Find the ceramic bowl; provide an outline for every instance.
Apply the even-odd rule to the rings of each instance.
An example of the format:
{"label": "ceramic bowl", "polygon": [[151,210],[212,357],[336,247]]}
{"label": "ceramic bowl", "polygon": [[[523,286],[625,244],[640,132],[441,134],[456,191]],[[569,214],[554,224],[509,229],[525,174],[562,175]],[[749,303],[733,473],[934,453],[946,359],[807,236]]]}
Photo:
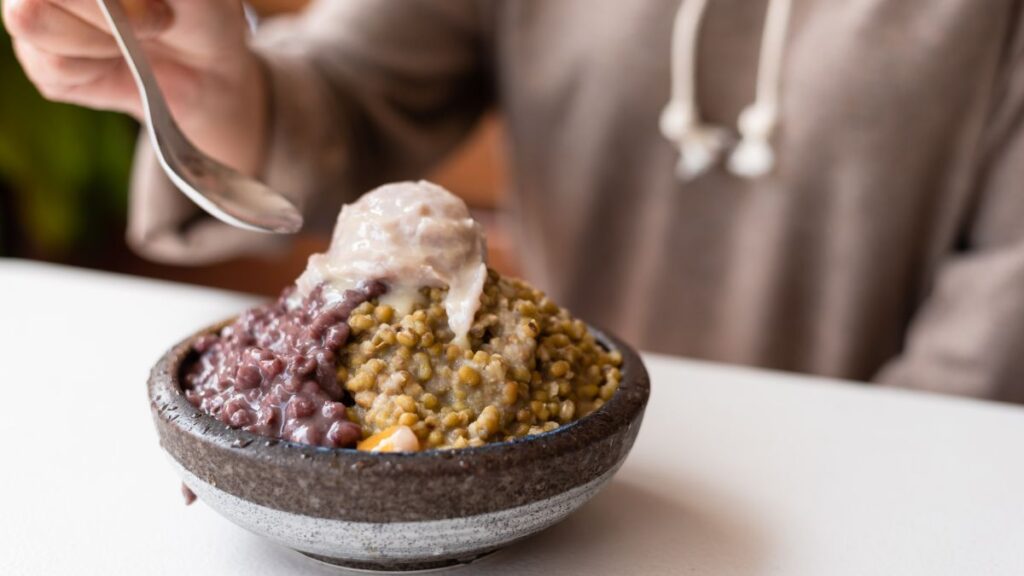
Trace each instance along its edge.
{"label": "ceramic bowl", "polygon": [[192,344],[199,336],[217,330],[222,324],[199,332],[168,351],[153,368],[147,389],[161,445],[170,456],[185,483],[203,502],[240,526],[317,559],[350,568],[385,571],[423,570],[468,562],[557,523],[597,493],[621,465],[637,436],[650,390],[649,379],[638,355],[620,340],[592,329],[600,344],[623,355],[622,380],[619,390],[602,408],[577,421],[550,432],[517,440],[455,450],[375,454],[348,449],[316,447],[263,437],[229,427],[192,406],[185,398],[179,381],[183,366],[193,358]]}

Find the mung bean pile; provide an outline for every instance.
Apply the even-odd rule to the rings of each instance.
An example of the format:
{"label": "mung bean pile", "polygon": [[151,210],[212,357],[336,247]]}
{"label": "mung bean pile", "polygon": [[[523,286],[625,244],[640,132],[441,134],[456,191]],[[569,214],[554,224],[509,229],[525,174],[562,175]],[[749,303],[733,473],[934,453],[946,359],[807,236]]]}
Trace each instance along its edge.
{"label": "mung bean pile", "polygon": [[355,403],[347,408],[349,420],[361,425],[363,438],[359,448],[370,449],[399,429],[406,428],[415,434],[420,449],[476,446],[546,432],[580,418],[601,407],[617,391],[621,378],[621,354],[602,349],[583,323],[526,283],[490,271],[467,347],[453,343],[443,304],[444,290],[433,288],[421,290],[422,298],[410,314],[400,317],[391,306],[380,304],[376,297],[357,306],[347,318],[351,333],[338,358],[338,380]]}

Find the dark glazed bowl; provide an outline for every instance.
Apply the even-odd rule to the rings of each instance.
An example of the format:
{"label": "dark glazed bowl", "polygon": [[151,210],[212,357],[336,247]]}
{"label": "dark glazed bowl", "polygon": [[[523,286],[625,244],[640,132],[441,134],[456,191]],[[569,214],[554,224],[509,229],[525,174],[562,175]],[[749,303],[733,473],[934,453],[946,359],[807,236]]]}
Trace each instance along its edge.
{"label": "dark glazed bowl", "polygon": [[621,387],[602,408],[577,421],[547,433],[513,441],[455,450],[383,454],[311,446],[263,437],[229,427],[192,406],[184,397],[179,378],[184,364],[192,358],[192,343],[200,336],[219,329],[222,323],[197,333],[169,350],[152,370],[148,384],[151,406],[162,447],[171,456],[185,484],[202,500],[236,524],[320,560],[352,568],[388,571],[419,570],[465,563],[557,523],[597,493],[622,464],[638,433],[650,390],[649,377],[636,352],[615,338],[591,328],[593,334],[605,348],[620,351],[623,358]]}

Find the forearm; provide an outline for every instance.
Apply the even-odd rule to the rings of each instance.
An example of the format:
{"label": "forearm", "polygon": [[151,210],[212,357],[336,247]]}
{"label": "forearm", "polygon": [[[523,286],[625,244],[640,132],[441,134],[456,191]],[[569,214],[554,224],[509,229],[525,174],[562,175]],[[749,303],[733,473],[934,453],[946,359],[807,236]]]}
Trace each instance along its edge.
{"label": "forearm", "polygon": [[887,364],[874,379],[884,385],[985,398],[1024,402],[1024,267],[1024,244],[987,251],[979,251],[951,257],[940,272],[935,287],[910,324],[902,353]]}

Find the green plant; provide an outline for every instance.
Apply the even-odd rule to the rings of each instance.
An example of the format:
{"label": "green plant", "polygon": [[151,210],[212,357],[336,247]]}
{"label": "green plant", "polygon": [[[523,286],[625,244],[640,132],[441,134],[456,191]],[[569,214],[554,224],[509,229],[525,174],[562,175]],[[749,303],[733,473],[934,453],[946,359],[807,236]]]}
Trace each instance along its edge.
{"label": "green plant", "polygon": [[15,57],[6,31],[0,25],[0,197],[0,248],[0,255],[27,256],[64,260],[90,259],[123,234],[127,185],[133,148],[138,129],[134,121],[122,115],[49,102],[42,98],[25,76]]}

